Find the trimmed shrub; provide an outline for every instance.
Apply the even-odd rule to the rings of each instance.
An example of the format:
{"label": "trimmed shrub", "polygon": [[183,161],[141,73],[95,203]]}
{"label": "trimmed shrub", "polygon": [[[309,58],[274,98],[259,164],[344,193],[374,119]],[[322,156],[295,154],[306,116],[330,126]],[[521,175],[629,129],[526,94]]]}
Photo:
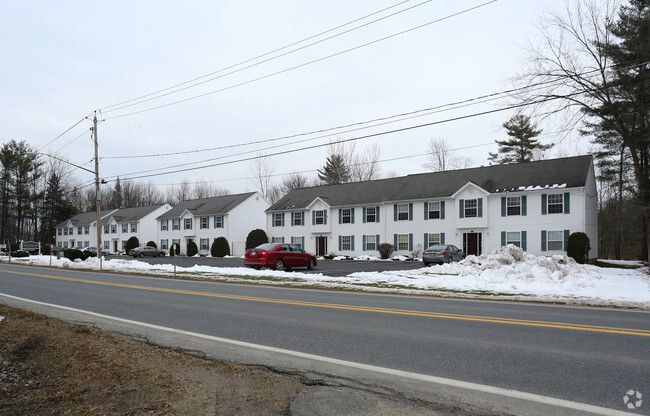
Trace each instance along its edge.
{"label": "trimmed shrub", "polygon": [[153,247],[157,249],[157,246],[155,242],[154,241],[151,241],[147,242],[146,246]]}
{"label": "trimmed shrub", "polygon": [[12,243],[14,244],[10,244],[10,249],[12,252],[21,250],[20,249],[20,244],[16,243]]}
{"label": "trimmed shrub", "polygon": [[213,243],[210,250],[212,257],[222,257],[230,255],[230,249],[228,241],[225,237],[218,237]]}
{"label": "trimmed shrub", "polygon": [[588,236],[582,232],[574,232],[568,237],[567,248],[567,255],[573,258],[577,263],[583,264],[588,261],[588,255],[590,248],[591,250],[590,243]]}
{"label": "trimmed shrub", "polygon": [[383,243],[379,245],[379,251],[381,259],[389,259],[393,253],[394,249],[393,245],[389,243]]}
{"label": "trimmed shrub", "polygon": [[187,244],[187,253],[186,253],[188,257],[192,257],[198,254],[198,248],[195,242],[193,241],[192,241]]}
{"label": "trimmed shrub", "polygon": [[127,241],[125,248],[126,254],[128,255],[130,250],[135,248],[139,247],[140,244],[138,238],[134,236],[131,236]]}
{"label": "trimmed shrub", "polygon": [[170,247],[169,251],[169,255],[172,256],[178,256],[180,253],[180,248],[179,244],[175,243],[173,243]]}
{"label": "trimmed shrub", "polygon": [[[84,250],[82,253],[82,260],[85,260],[90,257],[97,257],[97,252],[89,250]],[[101,254],[101,251],[100,252]]]}
{"label": "trimmed shrub", "polygon": [[262,244],[269,242],[268,236],[264,230],[259,229],[255,229],[250,232],[247,237],[246,242],[245,248],[247,249],[254,248]]}
{"label": "trimmed shrub", "polygon": [[11,256],[14,257],[18,258],[25,257],[29,257],[30,254],[26,251],[22,250],[15,250],[17,251],[12,251]]}
{"label": "trimmed shrub", "polygon": [[84,259],[88,257],[84,257],[83,251],[78,249],[72,248],[68,248],[70,249],[65,249],[63,253],[64,257],[69,259],[69,260],[73,261],[77,259],[86,260]]}

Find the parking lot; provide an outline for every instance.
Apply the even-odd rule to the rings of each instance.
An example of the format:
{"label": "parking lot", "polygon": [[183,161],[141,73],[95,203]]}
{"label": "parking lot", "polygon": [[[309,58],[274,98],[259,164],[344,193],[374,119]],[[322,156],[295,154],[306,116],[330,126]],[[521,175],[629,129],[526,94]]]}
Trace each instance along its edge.
{"label": "parking lot", "polygon": [[[322,273],[331,276],[343,276],[358,272],[377,272],[393,270],[407,270],[420,268],[424,267],[422,261],[376,261],[334,260],[320,260],[316,268],[310,271],[305,268],[295,269],[301,272],[310,273]],[[223,258],[201,257],[175,257],[150,258],[148,257],[135,259],[129,256],[120,255],[122,256],[106,256],[105,259],[121,259],[142,261],[151,264],[173,264],[175,260],[178,267],[190,267],[197,265],[219,267],[245,267],[243,263],[243,258]]]}

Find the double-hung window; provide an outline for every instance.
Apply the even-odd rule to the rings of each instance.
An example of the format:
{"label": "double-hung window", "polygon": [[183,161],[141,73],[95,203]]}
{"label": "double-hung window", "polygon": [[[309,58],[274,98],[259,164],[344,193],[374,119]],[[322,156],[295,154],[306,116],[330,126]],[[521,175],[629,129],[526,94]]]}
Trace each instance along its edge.
{"label": "double-hung window", "polygon": [[291,243],[298,247],[302,249],[304,249],[303,244],[304,238],[302,237],[291,237]]}
{"label": "double-hung window", "polygon": [[274,213],[273,216],[273,226],[276,227],[282,227],[283,225],[283,213]]}
{"label": "double-hung window", "polygon": [[209,250],[209,238],[201,238],[200,241],[200,250],[205,250],[205,251]]}
{"label": "double-hung window", "polygon": [[366,235],[365,237],[364,235],[365,243],[365,250],[368,251],[375,251],[378,249],[377,246],[377,236],[375,235]]}
{"label": "double-hung window", "polygon": [[200,220],[200,229],[208,229],[209,227],[209,218],[207,217],[201,217]]}
{"label": "double-hung window", "polygon": [[377,222],[377,207],[366,207],[365,210],[365,216],[366,214],[365,221],[368,223],[372,223]]}
{"label": "double-hung window", "polygon": [[224,228],[223,217],[224,216],[215,216],[214,219],[214,228]]}
{"label": "double-hung window", "polygon": [[133,224],[132,222],[130,228],[132,233],[138,232],[137,231],[137,223],[134,222]]}
{"label": "double-hung window", "polygon": [[397,249],[400,251],[408,251],[409,249],[409,235],[407,234],[398,234],[397,239]]}
{"label": "double-hung window", "polygon": [[351,249],[351,236],[347,235],[349,236],[341,236],[341,250],[346,251],[352,250]]}
{"label": "double-hung window", "polygon": [[84,235],[88,235],[89,233],[89,226],[84,226]]}
{"label": "double-hung window", "polygon": [[434,202],[429,202],[428,205],[428,219],[440,219],[441,217],[441,204],[438,200]]}
{"label": "double-hung window", "polygon": [[514,197],[507,197],[506,200],[506,212],[507,216],[514,216],[521,215],[521,198],[520,196],[516,196]]}
{"label": "double-hung window", "polygon": [[161,247],[159,247],[163,250],[167,250],[169,249],[168,244],[168,239],[161,239]]}
{"label": "double-hung window", "polygon": [[345,208],[341,210],[341,223],[345,224],[349,224],[352,222],[351,217],[352,219],[351,209],[349,208]]}
{"label": "double-hung window", "polygon": [[405,204],[398,204],[397,207],[397,220],[400,221],[405,221],[409,220],[409,204],[407,203]]}
{"label": "double-hung window", "polygon": [[562,251],[564,249],[563,245],[564,235],[563,231],[547,231],[547,248],[549,251],[554,250]]}
{"label": "double-hung window", "polygon": [[303,224],[303,212],[293,212],[292,215],[292,225],[295,226],[302,226]]}
{"label": "double-hung window", "polygon": [[476,199],[467,199],[469,200],[464,200],[464,215],[466,218],[473,217],[477,217],[478,215],[478,200]]}
{"label": "double-hung window", "polygon": [[117,224],[111,224],[111,234],[116,234],[117,232]]}
{"label": "double-hung window", "polygon": [[108,234],[109,232],[109,225],[107,224],[108,225],[104,225],[104,234]]}
{"label": "double-hung window", "polygon": [[123,234],[124,233],[128,233],[128,226],[125,222],[125,224],[122,224],[121,229]]}
{"label": "double-hung window", "polygon": [[323,225],[325,220],[325,211],[323,210],[317,210],[319,211],[314,211],[314,224],[319,225]]}
{"label": "double-hung window", "polygon": [[172,219],[172,230],[180,230],[180,219]]}
{"label": "double-hung window", "polygon": [[425,249],[429,247],[429,246],[443,244],[443,241],[441,237],[441,233],[428,233],[426,236],[425,247],[426,245]]}
{"label": "double-hung window", "polygon": [[[162,220],[160,221],[161,225],[161,231],[167,231],[168,229],[168,220]],[[122,231],[125,232],[125,230]]]}
{"label": "double-hung window", "polygon": [[82,228],[81,226],[77,228],[77,233],[78,235],[82,235]]}
{"label": "double-hung window", "polygon": [[184,219],[184,230],[191,230],[192,228],[192,218],[188,218]]}
{"label": "double-hung window", "polygon": [[506,244],[512,244],[518,247],[521,247],[521,232],[506,232]]}
{"label": "double-hung window", "polygon": [[563,198],[564,198],[563,194],[549,194],[547,198],[548,214],[560,214],[564,212],[563,203]]}

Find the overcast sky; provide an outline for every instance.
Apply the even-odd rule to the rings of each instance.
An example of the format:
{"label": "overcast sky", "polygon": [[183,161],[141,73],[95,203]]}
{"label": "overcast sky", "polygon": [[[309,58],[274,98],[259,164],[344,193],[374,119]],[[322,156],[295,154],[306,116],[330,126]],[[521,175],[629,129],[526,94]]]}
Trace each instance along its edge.
{"label": "overcast sky", "polygon": [[[93,147],[90,132],[92,115],[97,111],[101,178],[138,178],[165,187],[185,179],[210,181],[235,193],[254,190],[249,161],[239,161],[262,153],[271,154],[326,144],[333,138],[356,139],[357,152],[377,143],[381,149],[381,172],[402,175],[425,172],[427,143],[433,138],[444,138],[476,167],[487,164],[487,154],[498,149],[493,140],[506,138],[501,124],[514,114],[514,109],[450,122],[445,120],[502,108],[505,100],[473,105],[374,127],[361,123],[470,99],[510,88],[509,80],[519,71],[523,58],[522,46],[534,41],[542,9],[562,10],[563,0],[534,1],[500,0],[487,4],[486,0],[466,1],[348,1],[247,1],[65,1],[2,0],[0,19],[0,141],[23,140],[43,152],[54,154],[92,170]],[[320,147],[272,156],[277,175],[298,171],[310,176],[325,163],[326,148]],[[209,74],[203,84],[144,101],[117,105]],[[307,41],[235,67],[229,67],[382,10],[387,10]],[[578,154],[586,144],[564,142],[547,157]],[[556,141],[558,127],[542,122],[544,144]],[[429,126],[363,138],[367,136],[424,124]],[[81,182],[94,179],[88,172],[75,172]],[[164,172],[217,164],[210,167],[169,174]],[[328,40],[323,39],[364,24],[368,25]],[[246,68],[283,53],[287,55]],[[389,14],[413,8],[388,18]],[[69,132],[53,140],[78,122]],[[323,42],[294,51],[317,41]]]}

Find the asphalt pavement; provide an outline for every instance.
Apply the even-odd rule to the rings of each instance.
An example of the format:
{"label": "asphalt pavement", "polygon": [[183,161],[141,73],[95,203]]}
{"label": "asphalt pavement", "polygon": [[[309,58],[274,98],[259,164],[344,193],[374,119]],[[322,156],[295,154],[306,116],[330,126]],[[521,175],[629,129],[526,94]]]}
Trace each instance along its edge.
{"label": "asphalt pavement", "polygon": [[[324,414],[338,402],[341,410],[330,414],[347,414],[344,409],[375,409],[378,414],[416,414],[419,406],[441,414],[454,413],[453,408],[482,414],[545,414],[617,414],[626,410],[623,398],[631,388],[646,394],[650,391],[649,362],[650,315],[645,312],[457,300],[225,284],[5,265],[0,267],[0,297],[3,303],[17,302],[20,307],[124,333],[161,345],[188,350],[215,359],[267,367],[294,373],[318,386],[296,399],[294,414]],[[309,412],[321,408],[323,413]]]}

